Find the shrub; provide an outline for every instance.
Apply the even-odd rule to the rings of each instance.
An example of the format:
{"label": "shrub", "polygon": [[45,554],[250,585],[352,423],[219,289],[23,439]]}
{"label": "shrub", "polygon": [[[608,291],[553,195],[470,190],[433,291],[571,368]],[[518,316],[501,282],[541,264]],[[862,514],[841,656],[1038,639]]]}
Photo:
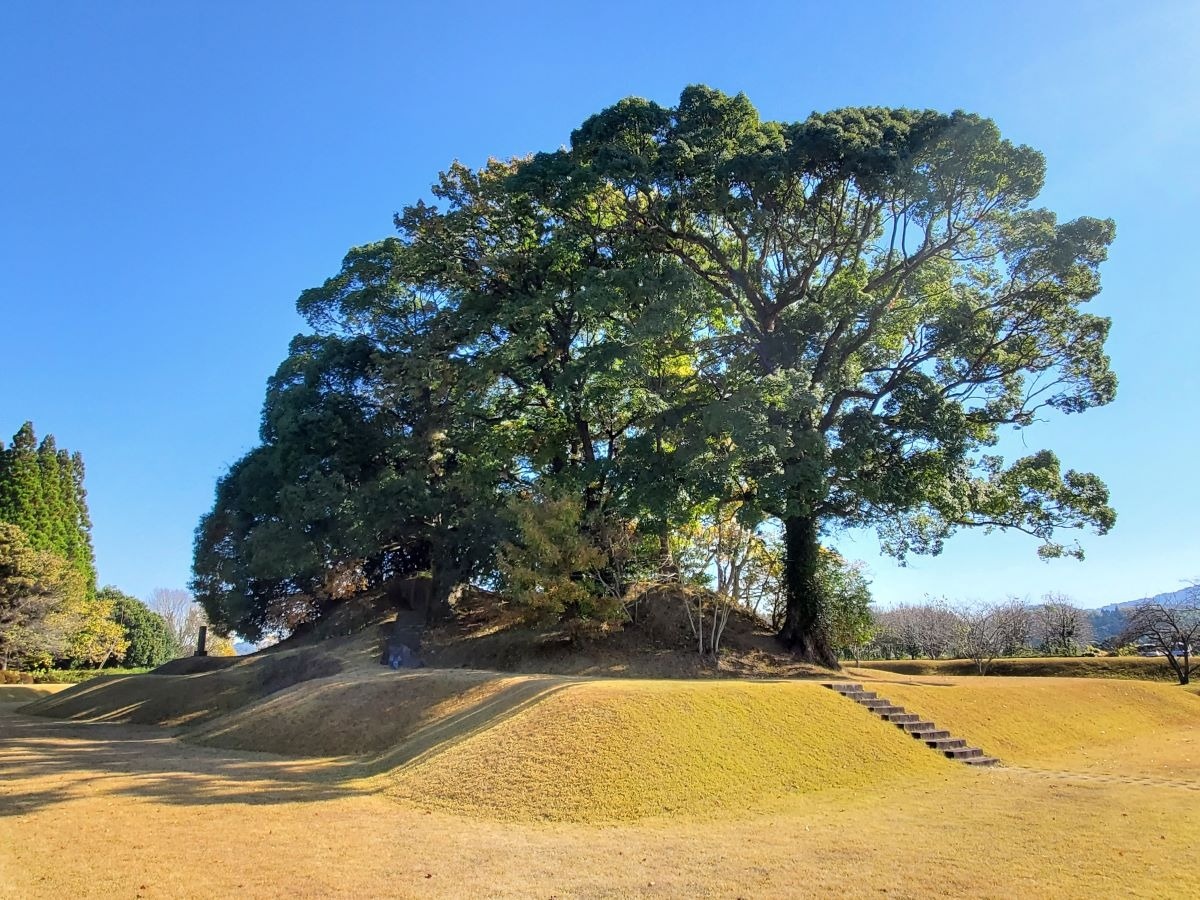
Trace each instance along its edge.
{"label": "shrub", "polygon": [[576,498],[518,498],[509,505],[516,525],[517,542],[502,542],[497,561],[503,584],[511,597],[525,609],[526,617],[533,621],[552,621],[562,617],[614,622],[624,618],[622,578],[611,578],[614,567],[614,554],[603,549],[596,529],[590,529],[583,519],[581,505]]}

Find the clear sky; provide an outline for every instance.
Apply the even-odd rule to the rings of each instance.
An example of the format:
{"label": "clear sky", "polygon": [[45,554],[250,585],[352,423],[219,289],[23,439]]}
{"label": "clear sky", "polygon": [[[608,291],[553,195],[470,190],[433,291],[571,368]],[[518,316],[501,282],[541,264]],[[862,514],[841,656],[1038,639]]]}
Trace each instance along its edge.
{"label": "clear sky", "polygon": [[391,213],[422,196],[445,165],[557,148],[585,117],[631,93],[670,103],[689,82],[747,94],[766,117],[791,120],[849,104],[968,109],[994,118],[1006,136],[1044,151],[1050,169],[1043,201],[1065,218],[1086,214],[1115,217],[1119,232],[1095,307],[1115,320],[1109,348],[1122,386],[1112,406],[1029,429],[1023,443],[1056,449],[1067,465],[1104,475],[1120,518],[1109,537],[1086,537],[1087,561],[1039,562],[1029,537],[960,535],[939,558],[914,560],[905,570],[880,557],[871,535],[844,535],[837,542],[847,555],[867,560],[884,605],[933,594],[979,599],[1062,591],[1091,606],[1175,589],[1200,573],[1200,486],[1197,481],[1200,305],[1195,299],[1195,209],[1200,196],[1200,5],[1193,2],[765,3],[369,3],[77,2],[0,3],[0,433],[6,439],[26,419],[85,456],[100,580],[141,596],[188,581],[193,528],[211,503],[215,478],[254,444],[265,382],[302,326],[293,304],[300,291],[335,273],[347,248],[391,234]]}

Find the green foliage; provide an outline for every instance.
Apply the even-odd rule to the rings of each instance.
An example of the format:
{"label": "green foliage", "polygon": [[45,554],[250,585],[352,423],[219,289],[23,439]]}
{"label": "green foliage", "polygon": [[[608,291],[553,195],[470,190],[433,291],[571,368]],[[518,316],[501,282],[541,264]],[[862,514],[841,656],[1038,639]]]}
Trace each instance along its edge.
{"label": "green foliage", "polygon": [[611,566],[609,557],[583,521],[581,503],[576,497],[536,498],[521,497],[510,502],[510,511],[515,522],[515,539],[501,543],[498,555],[498,569],[504,586],[511,597],[525,608],[529,617],[537,622],[565,617],[616,623],[624,618],[624,607],[621,601],[622,591],[606,575]]}
{"label": "green foliage", "polygon": [[894,554],[939,551],[946,536],[963,527],[1016,529],[1042,539],[1044,556],[1080,553],[1054,540],[1056,530],[1088,526],[1104,534],[1114,520],[1103,484],[1092,475],[1061,471],[1052,454],[1037,454],[1010,466],[980,451],[995,443],[1000,427],[1025,427],[1041,409],[1073,413],[1111,401],[1116,385],[1103,349],[1109,322],[1079,309],[1099,291],[1098,267],[1113,236],[1112,222],[1085,218],[1060,225],[1052,213],[1030,207],[1042,185],[1044,162],[1036,151],[1004,141],[992,122],[970,114],[871,108],[834,111],[794,123],[762,122],[748,99],[691,86],[674,109],[630,99],[588,120],[572,137],[571,148],[535,158],[520,182],[574,221],[595,220],[582,198],[611,197],[612,228],[687,266],[710,286],[722,312],[723,402],[707,414],[733,441],[748,501],[784,522],[789,550],[788,611],[783,637],[821,658],[829,657],[810,641],[822,615],[812,523],[878,526]]}
{"label": "green foliage", "polygon": [[100,677],[115,677],[144,674],[151,669],[144,667],[127,667],[109,666],[103,669],[50,669],[44,668],[36,670],[31,673],[31,682],[41,684],[77,684]]}
{"label": "green foliage", "polygon": [[[859,596],[858,587],[826,584],[819,551],[822,534],[835,527],[875,526],[894,555],[938,552],[960,528],[1018,530],[1038,538],[1043,557],[1082,555],[1060,533],[1087,527],[1104,534],[1115,522],[1104,484],[1094,475],[1066,470],[1049,450],[1010,462],[990,452],[1004,428],[1024,428],[1045,412],[1075,413],[1111,401],[1117,384],[1104,351],[1109,320],[1085,312],[1115,230],[1110,221],[1086,218],[1064,223],[1034,204],[1045,174],[1041,154],[1003,139],[993,122],[971,114],[877,108],[835,110],[795,122],[763,122],[747,98],[690,86],[673,108],[631,98],[585,121],[562,151],[470,169],[455,163],[433,187],[434,203],[418,202],[396,215],[397,236],[350,250],[339,273],[298,300],[313,333],[297,339],[268,389],[260,445],[230,470],[197,533],[194,589],[214,625],[254,637],[320,615],[337,596],[397,575],[429,570],[443,588],[458,579],[505,577],[534,607],[565,615],[580,608],[588,546],[568,542],[540,560],[526,557],[546,534],[591,536],[611,571],[623,553],[645,569],[644,547],[657,545],[658,569],[671,571],[671,537],[729,504],[747,530],[775,521],[782,531],[783,639],[811,660],[835,665],[834,644],[855,645],[863,630],[862,602],[840,612],[833,591]],[[508,514],[511,497],[571,498],[572,505]],[[636,550],[611,552],[612,537]]]}
{"label": "green foliage", "polygon": [[841,653],[858,658],[864,648],[873,638],[876,630],[870,606],[871,602],[870,587],[861,563],[847,561],[835,551],[822,548],[819,572],[824,594],[828,601],[825,625],[830,645]]}
{"label": "green foliage", "polygon": [[52,553],[66,560],[80,573],[89,591],[95,591],[95,568],[90,534],[91,524],[87,508],[82,456],[58,449],[53,435],[47,435],[39,445],[31,422],[25,422],[7,449],[0,448],[0,521],[15,525],[22,530],[33,549]]}
{"label": "green foliage", "polygon": [[35,550],[22,530],[15,525],[0,523],[0,667],[42,659],[64,652],[78,622],[76,611],[88,601],[85,584],[79,572],[53,553]]}
{"label": "green foliage", "polygon": [[163,617],[152,611],[141,601],[109,585],[98,592],[98,598],[111,604],[111,619],[122,629],[127,645],[120,660],[125,666],[135,668],[154,668],[175,657],[177,649],[175,639]]}
{"label": "green foliage", "polygon": [[65,609],[64,613],[74,620],[63,656],[76,665],[103,667],[108,661],[121,658],[129,645],[124,627],[114,619],[114,600],[111,592],[102,592],[94,596],[89,596]]}

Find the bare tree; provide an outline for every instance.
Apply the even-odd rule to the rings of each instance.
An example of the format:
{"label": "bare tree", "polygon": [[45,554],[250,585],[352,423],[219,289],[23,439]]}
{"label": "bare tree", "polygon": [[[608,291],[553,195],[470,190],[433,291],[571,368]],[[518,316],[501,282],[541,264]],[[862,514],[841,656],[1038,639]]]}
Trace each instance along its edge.
{"label": "bare tree", "polygon": [[1044,596],[1041,603],[1033,610],[1034,628],[1037,641],[1043,651],[1052,655],[1074,656],[1088,646],[1095,639],[1090,615],[1078,607],[1066,595],[1050,593]]}
{"label": "bare tree", "polygon": [[1198,668],[1193,657],[1200,640],[1200,587],[1194,587],[1185,600],[1169,605],[1160,602],[1144,601],[1136,605],[1127,613],[1127,624],[1121,639],[1127,643],[1145,642],[1164,653],[1180,684],[1189,684],[1193,670]]}
{"label": "bare tree", "polygon": [[196,650],[199,628],[208,622],[202,607],[196,602],[190,592],[180,589],[155,588],[148,599],[147,604],[151,610],[162,616],[175,640],[178,654],[184,656],[193,654]]}
{"label": "bare tree", "polygon": [[999,603],[962,605],[953,610],[959,622],[958,651],[975,662],[980,675],[985,675],[995,658],[1012,654],[1027,645],[1031,627],[1031,617],[1028,607],[1019,600],[1011,599]]}

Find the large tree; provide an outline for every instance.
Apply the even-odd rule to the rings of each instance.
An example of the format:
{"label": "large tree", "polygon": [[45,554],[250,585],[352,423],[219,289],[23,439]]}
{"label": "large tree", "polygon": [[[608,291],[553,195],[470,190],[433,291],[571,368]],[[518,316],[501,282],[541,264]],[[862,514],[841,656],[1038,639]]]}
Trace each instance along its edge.
{"label": "large tree", "polygon": [[11,445],[6,449],[0,446],[0,521],[18,526],[34,550],[50,552],[65,560],[80,573],[90,594],[95,589],[95,566],[90,534],[91,526],[84,485],[84,468],[82,456],[58,448],[53,435],[48,435],[38,444],[32,422],[25,422],[14,436]]}
{"label": "large tree", "polygon": [[784,524],[787,609],[780,638],[807,659],[835,665],[823,622],[826,605],[818,575],[820,534],[839,526],[876,526],[891,553],[938,552],[945,538],[962,527],[1024,531],[1040,539],[1044,557],[1083,553],[1057,539],[1059,530],[1090,527],[1103,534],[1115,522],[1105,486],[1095,475],[1063,470],[1054,454],[1044,450],[1008,463],[989,451],[1004,427],[1025,428],[1043,411],[1076,412],[1111,401],[1117,385],[1103,350],[1109,322],[1080,308],[1100,290],[1098,271],[1114,232],[1112,221],[1084,218],[1060,224],[1052,212],[1033,206],[1045,173],[1041,154],[1003,139],[992,122],[971,114],[876,108],[838,110],[792,123],[762,121],[747,98],[692,86],[674,108],[631,98],[593,117],[573,134],[570,148],[537,157],[519,176],[518,186],[576,227],[621,232],[652,253],[678,260],[709,286],[727,314],[718,323],[730,386],[724,409],[706,419],[736,447],[745,491],[741,500]]}

